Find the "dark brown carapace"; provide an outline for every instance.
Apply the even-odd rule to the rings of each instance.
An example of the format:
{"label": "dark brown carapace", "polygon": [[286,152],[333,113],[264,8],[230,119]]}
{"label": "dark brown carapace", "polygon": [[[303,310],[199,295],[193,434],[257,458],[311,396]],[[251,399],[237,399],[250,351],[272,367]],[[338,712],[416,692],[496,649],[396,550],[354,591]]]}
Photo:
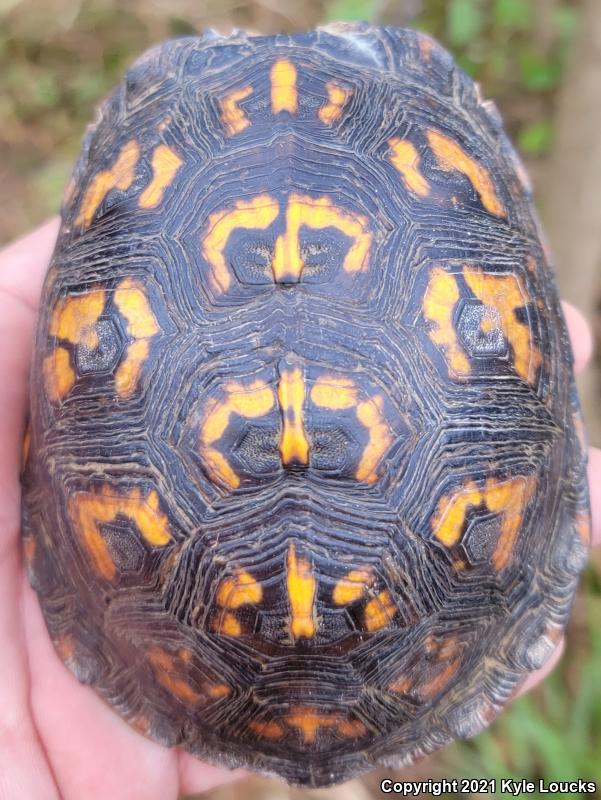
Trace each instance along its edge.
{"label": "dark brown carapace", "polygon": [[378,766],[403,764],[488,724],[526,675],[548,657],[568,614],[577,577],[586,560],[588,514],[584,447],[575,432],[579,413],[564,322],[523,172],[496,113],[438,45],[412,30],[336,25],[298,36],[207,35],[160,44],[135,63],[89,129],[62,210],[62,227],[42,299],[32,377],[31,442],[24,475],[25,553],[51,635],[66,664],[145,734],[213,761],[279,774],[293,783],[324,786]]}

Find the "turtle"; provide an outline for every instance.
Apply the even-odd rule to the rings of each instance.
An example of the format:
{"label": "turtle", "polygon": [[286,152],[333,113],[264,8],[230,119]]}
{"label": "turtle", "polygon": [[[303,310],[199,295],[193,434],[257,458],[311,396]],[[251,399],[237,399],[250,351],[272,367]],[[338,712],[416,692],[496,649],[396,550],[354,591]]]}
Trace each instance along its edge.
{"label": "turtle", "polygon": [[400,28],[338,23],[295,35],[205,34],[162,42],[136,60],[89,126],[61,207],[62,224],[42,295],[36,332],[22,482],[24,559],[55,648],[69,669],[145,736],[227,767],[244,767],[304,786],[327,786],[379,767],[398,768],[487,726],[553,651],[567,622],[578,578],[587,560],[590,525],[584,430],[572,371],[573,359],[555,283],[552,261],[535,211],[531,184],[496,109],[441,45],[424,33]]}

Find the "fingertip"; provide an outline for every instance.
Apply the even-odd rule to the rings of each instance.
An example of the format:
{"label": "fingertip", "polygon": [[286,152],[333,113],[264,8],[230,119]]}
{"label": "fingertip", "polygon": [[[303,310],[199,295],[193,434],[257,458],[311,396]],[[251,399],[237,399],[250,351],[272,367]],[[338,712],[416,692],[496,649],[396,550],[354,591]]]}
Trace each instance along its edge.
{"label": "fingertip", "polygon": [[567,325],[574,356],[574,370],[576,374],[582,371],[590,360],[593,350],[593,338],[590,326],[585,316],[577,307],[566,301],[562,301],[562,306]]}
{"label": "fingertip", "polygon": [[521,696],[529,691],[540,682],[546,678],[554,669],[563,656],[565,648],[565,637],[562,636],[554,650],[544,665],[539,669],[531,673],[515,693],[514,699]]}
{"label": "fingertip", "polygon": [[182,750],[177,751],[178,759],[180,792],[186,795],[203,793],[219,786],[238,781],[252,774],[242,769],[235,769],[231,770],[211,765],[204,762]]}

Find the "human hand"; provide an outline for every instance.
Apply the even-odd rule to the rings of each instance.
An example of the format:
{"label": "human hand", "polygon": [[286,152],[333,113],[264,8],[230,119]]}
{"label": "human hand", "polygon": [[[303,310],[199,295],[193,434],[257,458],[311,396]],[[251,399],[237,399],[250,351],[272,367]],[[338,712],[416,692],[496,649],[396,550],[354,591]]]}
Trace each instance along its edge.
{"label": "human hand", "polygon": [[[208,766],[183,751],[161,747],[135,732],[89,688],[78,683],[59,659],[50,641],[35,594],[29,585],[21,563],[19,466],[28,388],[28,379],[35,315],[42,284],[58,229],[58,221],[54,219],[0,253],[0,375],[3,379],[3,392],[0,401],[0,635],[0,798],[24,797],[28,800],[69,800],[73,798],[127,800],[174,800],[180,794],[199,792],[244,775],[240,769],[232,772]],[[580,312],[565,303],[565,311],[575,355],[577,372],[583,370],[592,350],[590,331]],[[601,450],[591,449],[589,471],[593,509],[593,541],[601,545]],[[561,654],[561,646],[545,667],[528,678],[521,690],[531,687],[549,672]]]}
{"label": "human hand", "polygon": [[35,314],[43,281],[58,231],[58,222],[55,218],[0,253],[0,380],[4,383],[0,400],[0,798],[36,800],[107,800],[174,800],[181,794],[198,793],[246,774],[241,770],[230,771],[209,766],[181,750],[164,748],[137,733],[88,687],[81,685],[62,663],[51,644],[35,593],[30,587],[21,561],[19,466],[25,414],[28,402],[28,379]]}

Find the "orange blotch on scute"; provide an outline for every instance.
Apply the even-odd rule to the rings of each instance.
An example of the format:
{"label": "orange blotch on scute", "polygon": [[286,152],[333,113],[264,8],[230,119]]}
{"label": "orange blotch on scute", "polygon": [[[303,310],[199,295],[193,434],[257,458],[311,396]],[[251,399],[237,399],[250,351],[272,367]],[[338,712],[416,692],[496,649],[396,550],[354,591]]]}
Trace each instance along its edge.
{"label": "orange blotch on scute", "polygon": [[389,591],[383,589],[378,595],[370,600],[366,605],[364,611],[364,622],[366,630],[370,632],[374,632],[386,627],[391,623],[398,609]]}
{"label": "orange blotch on scute", "polygon": [[108,485],[103,485],[100,491],[78,492],[70,497],[68,506],[70,515],[80,539],[91,559],[96,572],[108,581],[113,580],[116,576],[117,570],[108,546],[102,534],[100,526],[114,521],[118,515],[123,515],[132,521],[145,542],[153,547],[163,547],[173,540],[168,519],[160,509],[158,493],[154,490],[149,491],[147,495],[143,496],[140,488],[136,487],[125,493],[120,493]]}
{"label": "orange blotch on scute", "polygon": [[303,425],[305,394],[305,383],[303,371],[298,367],[281,371],[278,387],[278,398],[282,416],[282,431],[279,448],[282,464],[286,465],[295,464],[308,464],[310,446]]}
{"label": "orange blotch on scute", "polygon": [[187,680],[185,674],[185,665],[158,646],[153,646],[147,652],[147,656],[156,678],[167,691],[185,704],[194,705],[199,702],[202,696]]}
{"label": "orange blotch on scute", "polygon": [[127,347],[125,358],[119,366],[115,375],[115,387],[119,397],[130,398],[138,386],[143,365],[150,355],[150,339],[161,331],[151,307],[142,283],[133,279],[128,278],[121,281],[114,295],[114,302],[120,313],[126,321],[128,335],[134,339]]}
{"label": "orange blotch on scute", "polygon": [[271,739],[278,739],[284,737],[284,730],[282,726],[273,721],[250,720],[248,727],[260,737]]}
{"label": "orange blotch on scute", "polygon": [[262,589],[260,583],[249,573],[245,570],[239,568],[234,575],[226,578],[220,583],[217,591],[216,600],[221,607],[229,609],[236,609],[245,604],[256,604],[261,602],[262,598]]}
{"label": "orange blotch on scute", "polygon": [[333,602],[338,606],[349,605],[363,598],[374,580],[373,572],[369,569],[361,569],[359,570],[350,570],[335,585],[332,595]]}
{"label": "orange blotch on scute", "polygon": [[224,256],[224,252],[230,236],[235,229],[256,229],[263,230],[269,227],[275,220],[279,214],[280,208],[278,201],[268,195],[264,194],[256,197],[249,201],[240,200],[236,202],[233,209],[220,211],[210,215],[207,225],[202,237],[201,244],[202,254],[210,266],[209,282],[213,291],[220,294],[227,292],[230,287],[232,278]]}
{"label": "orange blotch on scute", "polygon": [[286,231],[276,239],[272,268],[275,282],[299,282],[304,267],[300,245],[300,231],[303,226],[317,230],[333,227],[350,238],[352,242],[343,260],[343,269],[350,274],[368,269],[368,258],[372,240],[372,236],[367,218],[352,211],[344,210],[334,205],[328,197],[314,198],[293,193],[289,197],[286,212]]}
{"label": "orange blotch on scute", "polygon": [[261,603],[263,598],[263,591],[260,583],[246,570],[238,568],[233,575],[225,577],[218,585],[215,600],[217,608],[213,616],[212,629],[222,635],[236,637],[242,635],[242,627],[239,620],[232,612],[246,605],[255,605]]}
{"label": "orange blotch on scute", "polygon": [[489,172],[480,164],[466,153],[459,144],[439,131],[430,128],[426,133],[429,144],[440,166],[447,171],[458,171],[465,175],[479,196],[484,208],[492,214],[499,217],[506,217],[506,211],[499,197]]}
{"label": "orange blotch on scute", "polygon": [[317,589],[317,582],[314,576],[312,564],[307,557],[297,555],[295,546],[292,542],[289,547],[287,566],[287,586],[290,609],[290,631],[294,640],[302,636],[310,638],[314,636],[316,631],[316,626],[314,602]]}
{"label": "orange blotch on scute", "polygon": [[225,433],[230,423],[231,416],[235,414],[248,419],[254,419],[268,414],[275,407],[275,395],[273,389],[263,380],[257,379],[246,385],[232,382],[225,385],[223,398],[211,398],[204,409],[200,427],[200,454],[207,472],[213,481],[224,484],[232,490],[240,486],[240,479],[224,455],[214,446]]}
{"label": "orange blotch on scute", "polygon": [[251,95],[253,91],[252,86],[248,86],[233,91],[228,94],[220,101],[221,111],[221,121],[225,128],[227,135],[231,137],[247,128],[250,124],[250,120],[248,116],[240,106],[239,103]]}
{"label": "orange blotch on scute", "polygon": [[384,401],[382,395],[376,395],[358,404],[356,411],[358,420],[367,429],[369,437],[361,457],[356,473],[356,479],[368,483],[374,483],[378,478],[378,467],[384,455],[393,442],[392,432],[383,413]]}
{"label": "orange blotch on scute", "polygon": [[426,197],[430,194],[430,186],[428,181],[420,170],[420,164],[421,160],[418,151],[411,141],[395,137],[388,139],[388,143],[391,148],[390,160],[401,176],[406,187],[409,191],[421,198]]}
{"label": "orange blotch on scute", "polygon": [[326,125],[333,125],[340,117],[344,106],[352,93],[351,90],[344,88],[333,82],[326,82],[326,89],[328,96],[328,102],[319,109],[318,115],[321,122]]}
{"label": "orange blotch on scute", "polygon": [[346,738],[358,738],[367,732],[366,726],[359,720],[337,712],[324,712],[309,706],[299,706],[292,709],[286,717],[286,724],[297,731],[305,744],[314,744],[321,729],[332,729]]}
{"label": "orange blotch on scute", "polygon": [[160,203],[166,190],[172,183],[177,172],[183,164],[182,160],[174,150],[166,145],[161,144],[153,151],[152,160],[153,176],[151,181],[140,195],[138,203],[141,208],[148,209],[156,208]]}
{"label": "orange blotch on scute", "polygon": [[73,387],[76,380],[76,376],[75,372],[71,366],[69,351],[62,347],[58,347],[44,359],[42,368],[46,392],[51,402],[57,402],[65,397]]}
{"label": "orange blotch on scute", "polygon": [[53,310],[49,328],[50,335],[67,341],[75,345],[82,344],[93,350],[98,344],[98,337],[96,329],[96,324],[104,309],[106,298],[104,290],[96,289],[84,294],[78,295],[72,295],[60,298]]}
{"label": "orange blotch on scute", "polygon": [[98,208],[106,196],[112,189],[127,190],[133,182],[135,174],[135,170],[139,157],[139,146],[135,140],[129,140],[121,149],[113,166],[96,174],[92,179],[84,193],[75,224],[87,228],[91,223]]}
{"label": "orange blotch on scute", "polygon": [[468,357],[459,342],[455,329],[453,320],[455,307],[461,297],[455,276],[447,272],[441,267],[436,266],[431,271],[428,285],[424,298],[422,308],[425,319],[433,325],[428,335],[433,343],[442,349],[451,374],[458,377],[470,376],[471,367]]}
{"label": "orange blotch on scute", "polygon": [[285,111],[294,114],[298,108],[297,83],[297,72],[293,63],[286,59],[278,59],[273,65],[270,72],[271,88],[271,102],[273,115]]}
{"label": "orange blotch on scute", "polygon": [[334,411],[355,408],[357,419],[364,426],[368,433],[368,440],[360,457],[355,476],[360,481],[373,484],[379,477],[378,468],[382,459],[392,443],[394,438],[389,424],[384,414],[384,399],[382,395],[374,395],[364,400],[360,400],[358,387],[353,379],[347,377],[327,374],[319,377],[312,387],[310,395],[312,402],[319,407]]}
{"label": "orange blotch on scute", "polygon": [[474,294],[484,305],[494,307],[499,314],[501,327],[504,335],[512,347],[515,371],[525,380],[532,384],[536,381],[537,371],[542,362],[542,355],[534,343],[531,329],[527,322],[520,321],[516,314],[517,310],[524,307],[529,299],[518,275],[502,275],[486,273],[479,267],[464,266],[463,273],[466,282]]}
{"label": "orange blotch on scute", "polygon": [[483,486],[479,486],[473,481],[467,481],[460,487],[439,500],[436,511],[431,521],[432,530],[436,538],[447,547],[452,547],[460,541],[464,528],[469,510],[483,504],[489,512],[502,515],[501,530],[492,558],[493,567],[498,571],[504,568],[508,563],[518,534],[524,518],[525,509],[536,488],[536,480],[534,476],[528,475],[502,480],[488,478]]}

